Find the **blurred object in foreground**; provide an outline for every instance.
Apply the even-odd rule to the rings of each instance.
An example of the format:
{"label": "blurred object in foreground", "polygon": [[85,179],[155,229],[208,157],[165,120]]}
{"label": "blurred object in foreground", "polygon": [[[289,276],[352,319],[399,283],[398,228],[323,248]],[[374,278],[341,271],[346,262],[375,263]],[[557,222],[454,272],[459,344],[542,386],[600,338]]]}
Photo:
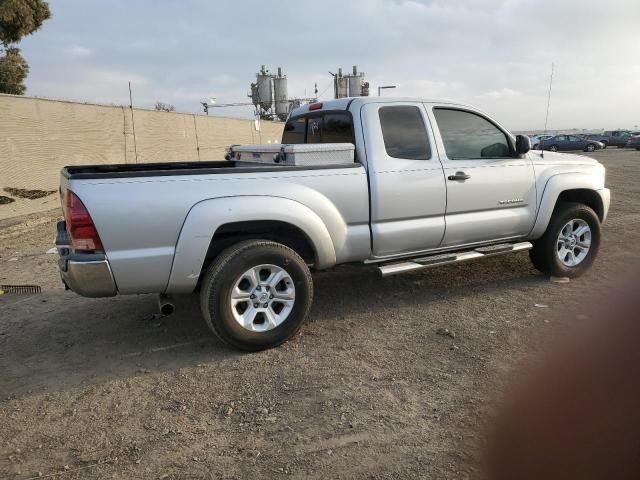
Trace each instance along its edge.
{"label": "blurred object in foreground", "polygon": [[613,294],[594,299],[588,320],[577,320],[571,332],[572,337],[563,339],[553,349],[548,358],[516,387],[499,413],[496,428],[490,444],[488,478],[495,480],[605,479],[610,480],[640,478],[640,333],[638,285],[640,278],[637,266],[633,275],[620,284]]}

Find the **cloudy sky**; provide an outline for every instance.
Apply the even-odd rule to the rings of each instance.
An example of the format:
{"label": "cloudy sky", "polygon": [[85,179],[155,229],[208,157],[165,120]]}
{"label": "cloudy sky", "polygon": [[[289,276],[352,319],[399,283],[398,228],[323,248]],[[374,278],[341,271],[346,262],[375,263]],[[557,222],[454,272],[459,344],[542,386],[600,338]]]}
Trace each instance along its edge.
{"label": "cloudy sky", "polygon": [[[551,63],[556,64],[548,128],[632,128],[640,123],[640,0],[629,0],[345,0],[308,1],[304,0],[186,0],[182,1],[156,0],[50,0],[53,18],[20,45],[31,66],[27,95],[116,104],[128,103],[127,81],[132,81],[136,106],[151,107],[157,100],[174,104],[179,111],[200,112],[199,102],[215,95],[219,103],[248,101],[246,94],[261,63],[273,70],[281,65],[289,78],[290,95],[310,95],[316,82],[323,99],[333,96],[328,70],[349,69],[355,63],[365,74],[375,94],[378,85],[396,84],[394,95],[453,99],[477,105],[514,130],[543,128]],[[250,117],[251,107],[215,110],[215,114]]]}

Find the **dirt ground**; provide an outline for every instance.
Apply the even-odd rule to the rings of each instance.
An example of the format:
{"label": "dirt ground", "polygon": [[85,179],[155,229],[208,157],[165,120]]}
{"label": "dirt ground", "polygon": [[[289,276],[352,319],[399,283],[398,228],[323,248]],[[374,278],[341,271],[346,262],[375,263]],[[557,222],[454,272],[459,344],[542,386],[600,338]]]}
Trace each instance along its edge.
{"label": "dirt ground", "polygon": [[[580,319],[589,314],[584,300],[603,294],[638,254],[629,247],[640,240],[640,151],[609,149],[594,155],[608,167],[607,182],[613,193],[610,217],[604,227],[600,256],[588,274],[567,284],[552,283],[533,269],[526,253],[381,279],[372,271],[348,267],[315,275],[316,295],[311,316],[301,335],[277,349],[253,354],[237,353],[218,342],[202,322],[194,298],[178,298],[176,315],[155,319],[155,298],[148,295],[89,300],[61,289],[56,270],[56,256],[44,253],[52,246],[57,211],[16,218],[0,222],[0,284],[36,284],[44,287],[41,294],[27,296],[1,295],[0,305],[0,477],[20,479],[58,474],[60,478],[338,478],[481,478],[483,450],[495,408],[511,380],[519,376],[517,368],[536,361],[546,345],[564,331],[580,328]],[[436,334],[441,326],[453,332],[453,337]]]}

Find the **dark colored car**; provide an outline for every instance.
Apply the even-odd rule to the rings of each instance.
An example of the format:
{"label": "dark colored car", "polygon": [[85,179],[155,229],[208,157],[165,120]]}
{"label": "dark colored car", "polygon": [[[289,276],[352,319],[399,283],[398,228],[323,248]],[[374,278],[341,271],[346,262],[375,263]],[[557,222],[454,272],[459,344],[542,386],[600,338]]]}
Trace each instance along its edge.
{"label": "dark colored car", "polygon": [[639,151],[640,151],[640,134],[636,134],[638,135],[632,135],[629,139],[625,147],[634,148]]}
{"label": "dark colored car", "polygon": [[602,134],[589,135],[588,138],[602,143],[605,149],[608,146],[616,146],[620,148],[625,147],[629,139],[632,135],[631,131],[627,130],[615,130],[613,131],[606,131]]}
{"label": "dark colored car", "polygon": [[597,141],[583,138],[573,135],[557,135],[543,142],[541,146],[543,150],[554,151],[561,151],[582,150],[588,152],[590,152],[604,148],[603,144]]}

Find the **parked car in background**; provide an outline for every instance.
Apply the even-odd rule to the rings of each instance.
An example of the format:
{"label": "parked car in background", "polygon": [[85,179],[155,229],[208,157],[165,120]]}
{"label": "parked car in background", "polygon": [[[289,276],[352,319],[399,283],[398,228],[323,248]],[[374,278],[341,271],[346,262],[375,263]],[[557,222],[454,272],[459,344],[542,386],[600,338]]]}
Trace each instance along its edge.
{"label": "parked car in background", "polygon": [[600,142],[583,138],[573,135],[556,135],[545,141],[544,142],[541,149],[552,151],[561,151],[582,150],[588,152],[592,152],[606,147]]}
{"label": "parked car in background", "polygon": [[625,147],[629,139],[632,135],[632,132],[628,130],[615,130],[613,131],[606,131],[602,134],[589,135],[588,138],[602,143],[605,149],[608,146],[615,146],[620,148]]}
{"label": "parked car in background", "polygon": [[626,147],[630,148],[634,148],[639,151],[640,151],[640,132],[637,132],[637,134],[635,134],[630,137],[629,138],[627,142]]}
{"label": "parked car in background", "polygon": [[540,143],[549,139],[553,137],[553,135],[547,134],[541,134],[539,135],[534,135],[530,136],[530,142],[533,149],[539,149]]}

